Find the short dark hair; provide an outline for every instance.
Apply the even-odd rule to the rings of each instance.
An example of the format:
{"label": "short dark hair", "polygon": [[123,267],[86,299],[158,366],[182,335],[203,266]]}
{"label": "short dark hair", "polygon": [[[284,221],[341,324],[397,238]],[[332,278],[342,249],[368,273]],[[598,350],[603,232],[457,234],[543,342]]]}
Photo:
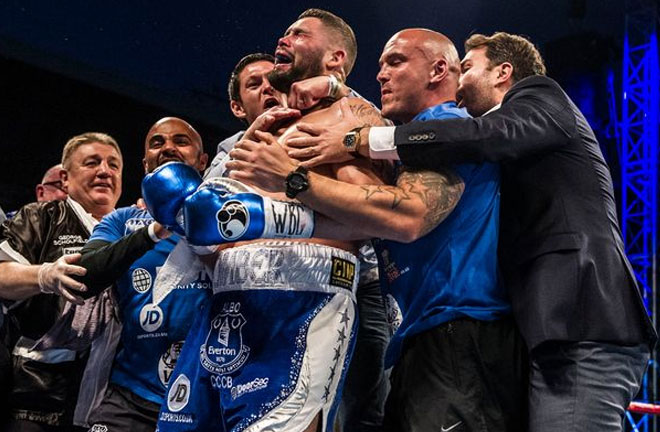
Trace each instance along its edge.
{"label": "short dark hair", "polygon": [[260,61],[267,61],[272,63],[276,62],[274,56],[264,53],[253,53],[255,54],[250,54],[242,58],[236,65],[231,74],[228,85],[228,92],[230,100],[241,101],[240,94],[240,80],[239,76],[243,69],[250,64]]}
{"label": "short dark hair", "polygon": [[312,8],[305,11],[299,15],[298,19],[309,18],[318,18],[322,23],[339,37],[338,41],[346,51],[347,56],[344,65],[344,72],[347,77],[352,69],[355,63],[357,55],[357,43],[355,35],[351,27],[342,19],[336,15],[326,10]]}
{"label": "short dark hair", "polygon": [[486,55],[491,65],[495,66],[507,62],[513,65],[513,81],[517,82],[526,77],[534,75],[546,75],[546,69],[544,62],[538,50],[531,41],[522,36],[501,32],[497,32],[490,36],[486,36],[482,34],[474,34],[467,39],[464,45],[466,53],[474,48],[486,47]]}

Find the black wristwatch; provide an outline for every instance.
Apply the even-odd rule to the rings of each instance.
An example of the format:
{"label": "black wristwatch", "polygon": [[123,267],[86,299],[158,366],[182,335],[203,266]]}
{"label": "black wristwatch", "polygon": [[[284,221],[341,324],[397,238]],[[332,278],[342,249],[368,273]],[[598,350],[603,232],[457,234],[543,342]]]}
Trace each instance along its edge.
{"label": "black wristwatch", "polygon": [[296,169],[288,174],[285,180],[285,187],[286,185],[285,193],[287,197],[292,199],[296,197],[298,193],[305,191],[309,188],[308,174],[308,170],[302,166],[298,166]]}

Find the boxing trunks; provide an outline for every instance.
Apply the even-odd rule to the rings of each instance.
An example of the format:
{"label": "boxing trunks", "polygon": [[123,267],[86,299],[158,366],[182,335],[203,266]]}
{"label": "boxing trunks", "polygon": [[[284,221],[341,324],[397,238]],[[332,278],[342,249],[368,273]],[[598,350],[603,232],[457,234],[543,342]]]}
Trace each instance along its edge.
{"label": "boxing trunks", "polygon": [[159,416],[158,430],[162,432],[177,431],[218,430],[235,432],[280,431],[295,432],[304,430],[319,412],[323,431],[331,431],[335,410],[339,400],[345,372],[352,353],[356,322],[355,292],[359,267],[356,258],[348,252],[327,246],[279,241],[251,244],[222,251],[216,261],[213,278],[214,294],[212,300],[196,318],[189,333],[170,381],[168,394]]}

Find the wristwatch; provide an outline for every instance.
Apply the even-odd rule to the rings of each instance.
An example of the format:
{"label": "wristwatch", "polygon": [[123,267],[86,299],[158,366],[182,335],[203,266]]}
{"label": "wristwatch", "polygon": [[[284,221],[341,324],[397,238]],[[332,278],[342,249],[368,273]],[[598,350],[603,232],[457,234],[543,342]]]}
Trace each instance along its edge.
{"label": "wristwatch", "polygon": [[353,129],[344,135],[343,143],[349,154],[353,156],[359,156],[359,150],[361,143],[361,138],[360,131],[364,128],[369,126],[367,125],[363,125]]}
{"label": "wristwatch", "polygon": [[308,170],[302,166],[298,166],[296,169],[288,174],[285,180],[285,193],[287,197],[292,199],[295,198],[298,193],[305,191],[309,188],[308,174]]}

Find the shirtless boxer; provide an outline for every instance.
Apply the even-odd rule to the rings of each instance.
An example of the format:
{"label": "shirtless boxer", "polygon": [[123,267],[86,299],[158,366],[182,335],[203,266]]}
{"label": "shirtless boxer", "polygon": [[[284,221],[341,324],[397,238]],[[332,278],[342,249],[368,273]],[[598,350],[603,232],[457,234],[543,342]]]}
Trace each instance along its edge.
{"label": "shirtless boxer", "polygon": [[[358,267],[353,243],[312,239],[304,240],[238,242],[223,246],[217,257],[213,277],[215,293],[212,304],[199,314],[187,339],[172,378],[166,405],[161,409],[159,431],[205,430],[256,431],[265,430],[303,432],[331,429],[343,377],[350,355],[355,324],[355,291]],[[284,91],[295,80],[322,74],[333,74],[342,82],[354,64],[356,49],[353,33],[341,19],[325,11],[309,10],[302,14],[278,42],[275,70],[269,77]],[[222,202],[222,190],[211,180],[187,199],[183,209],[185,230],[189,242],[210,244],[258,237],[241,232],[241,218],[253,210]],[[278,222],[267,225],[274,237],[288,237],[299,231],[301,236],[308,235],[313,222],[292,199],[304,188],[306,172],[299,171],[291,175],[287,194],[262,194],[272,199],[271,217]],[[371,171],[370,161],[333,165],[316,170],[319,174],[356,183],[372,184],[381,182]],[[340,104],[329,102],[303,116],[305,122],[326,125],[336,122],[344,115]],[[352,98],[349,103],[351,110],[367,124],[381,124],[380,116],[368,103]],[[302,133],[292,125],[274,132],[281,139]],[[169,170],[167,166],[145,181],[154,184]],[[221,186],[232,192],[247,190],[226,181]]]}

